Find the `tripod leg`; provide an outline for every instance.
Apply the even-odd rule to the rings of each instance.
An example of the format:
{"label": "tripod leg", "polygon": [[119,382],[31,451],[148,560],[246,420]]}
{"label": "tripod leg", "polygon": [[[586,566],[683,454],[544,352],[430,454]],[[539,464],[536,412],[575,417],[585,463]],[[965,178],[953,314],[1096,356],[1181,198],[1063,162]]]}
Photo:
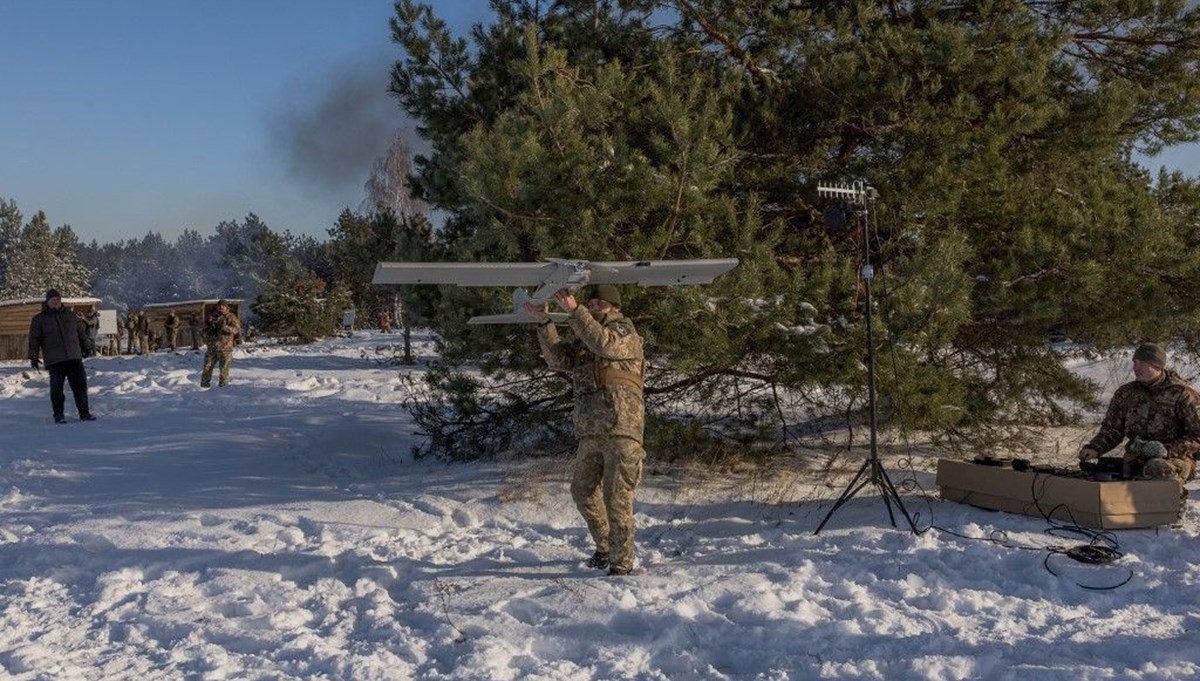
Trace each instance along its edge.
{"label": "tripod leg", "polygon": [[870,475],[866,479],[862,479],[870,464],[869,458],[860,468],[854,477],[841,494],[814,532],[814,534],[818,534],[835,512],[867,484],[872,481]]}
{"label": "tripod leg", "polygon": [[[887,505],[889,497],[893,500],[907,521],[912,532],[917,535],[917,530],[914,522],[903,504],[898,493],[886,472],[880,464],[879,470],[881,480],[880,491]],[[889,515],[891,515],[891,508],[888,504]],[[895,526],[894,517],[893,519],[893,526]]]}
{"label": "tripod leg", "polygon": [[895,516],[892,507],[891,500],[884,486],[884,481],[887,481],[887,475],[878,459],[873,457],[868,460],[871,465],[871,483],[879,489],[881,498],[883,499],[892,527],[896,527]]}

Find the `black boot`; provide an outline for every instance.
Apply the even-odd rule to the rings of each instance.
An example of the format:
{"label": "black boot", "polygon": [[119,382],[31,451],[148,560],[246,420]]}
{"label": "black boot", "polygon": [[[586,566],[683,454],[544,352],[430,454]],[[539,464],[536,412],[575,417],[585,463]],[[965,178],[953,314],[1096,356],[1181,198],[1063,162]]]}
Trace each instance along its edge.
{"label": "black boot", "polygon": [[586,560],[585,565],[590,568],[599,569],[604,569],[609,567],[609,554],[605,552],[596,551],[590,558]]}

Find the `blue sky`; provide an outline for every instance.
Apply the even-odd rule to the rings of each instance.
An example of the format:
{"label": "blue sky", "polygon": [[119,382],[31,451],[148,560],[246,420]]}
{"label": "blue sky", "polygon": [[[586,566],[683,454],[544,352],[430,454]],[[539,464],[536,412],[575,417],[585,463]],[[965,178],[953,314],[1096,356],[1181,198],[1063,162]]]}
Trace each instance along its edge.
{"label": "blue sky", "polygon": [[[358,207],[371,161],[384,151],[392,134],[405,128],[403,113],[386,92],[389,63],[397,57],[387,23],[393,12],[391,0],[229,0],[205,3],[164,0],[3,0],[0,9],[0,198],[15,200],[27,218],[44,209],[52,225],[70,224],[82,240],[108,242],[156,231],[171,239],[188,227],[208,235],[221,220],[240,221],[252,211],[272,228],[324,237],[344,207]],[[484,0],[442,0],[430,3],[460,34],[489,14]],[[1154,161],[1200,175],[1200,149],[1194,146],[1170,150]]]}
{"label": "blue sky", "polygon": [[[154,0],[4,0],[0,5],[0,101],[0,198],[15,200],[27,219],[37,210],[45,210],[52,225],[70,224],[82,240],[114,241],[156,231],[171,239],[188,227],[209,235],[221,220],[241,220],[252,211],[274,229],[324,236],[344,207],[358,207],[371,160],[384,152],[391,135],[405,127],[403,112],[387,93],[388,65],[399,54],[390,41],[391,0],[324,0],[189,2]],[[434,3],[440,16],[461,32],[488,14],[485,2],[445,2]],[[316,158],[332,146],[343,152],[339,157]],[[340,125],[330,124],[334,109],[342,115]]]}

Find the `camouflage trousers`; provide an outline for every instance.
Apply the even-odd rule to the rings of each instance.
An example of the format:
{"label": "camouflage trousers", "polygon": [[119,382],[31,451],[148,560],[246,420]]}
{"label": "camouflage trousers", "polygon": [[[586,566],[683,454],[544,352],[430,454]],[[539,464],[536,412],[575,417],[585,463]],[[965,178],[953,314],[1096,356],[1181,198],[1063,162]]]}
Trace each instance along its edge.
{"label": "camouflage trousers", "polygon": [[624,437],[584,438],[580,440],[574,461],[570,488],[572,497],[587,526],[597,551],[610,554],[609,563],[612,568],[627,571],[633,568],[634,537],[635,529],[633,510],[634,493],[642,477],[645,453],[640,442]]}
{"label": "camouflage trousers", "polygon": [[228,384],[232,358],[232,350],[221,350],[210,345],[205,355],[203,369],[201,377],[201,387],[210,387],[212,375],[215,365],[220,362],[219,386],[224,386]]}

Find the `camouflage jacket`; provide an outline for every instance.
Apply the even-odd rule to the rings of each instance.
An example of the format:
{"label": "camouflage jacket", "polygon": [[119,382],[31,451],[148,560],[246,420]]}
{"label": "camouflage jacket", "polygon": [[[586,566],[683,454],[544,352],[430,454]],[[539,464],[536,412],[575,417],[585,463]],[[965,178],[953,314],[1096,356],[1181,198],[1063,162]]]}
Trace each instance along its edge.
{"label": "camouflage jacket", "polygon": [[241,330],[239,318],[232,312],[227,312],[210,318],[204,330],[204,336],[210,350],[214,350],[222,352],[231,352]]}
{"label": "camouflage jacket", "polygon": [[645,366],[642,340],[631,321],[619,314],[611,314],[596,318],[581,304],[570,316],[568,323],[576,337],[575,341],[561,341],[553,323],[538,328],[538,337],[543,356],[551,369],[569,372],[572,378],[574,398],[572,421],[576,436],[580,438],[620,436],[642,442],[644,427],[643,379]]}
{"label": "camouflage jacket", "polygon": [[1168,458],[1194,458],[1200,451],[1200,395],[1173,371],[1168,371],[1157,382],[1147,385],[1134,380],[1117,388],[1098,433],[1085,447],[1102,454],[1114,448],[1127,436],[1162,442],[1166,448]]}

